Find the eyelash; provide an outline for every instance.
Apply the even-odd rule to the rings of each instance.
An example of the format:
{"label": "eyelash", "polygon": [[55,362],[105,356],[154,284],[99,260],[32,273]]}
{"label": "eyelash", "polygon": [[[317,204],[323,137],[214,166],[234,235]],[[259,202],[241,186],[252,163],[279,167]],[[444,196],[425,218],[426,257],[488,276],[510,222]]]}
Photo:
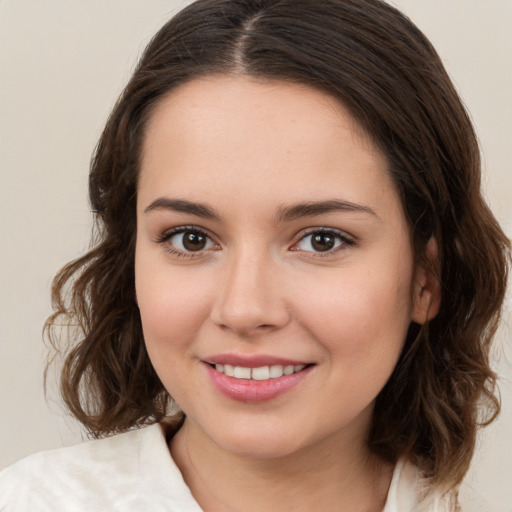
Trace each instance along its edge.
{"label": "eyelash", "polygon": [[[295,240],[290,250],[304,253],[311,257],[327,257],[351,246],[355,245],[355,241],[345,233],[331,228],[312,228],[296,236]],[[166,251],[174,256],[182,258],[191,258],[204,256],[204,252],[209,249],[201,249],[197,251],[186,251],[179,249],[168,243],[173,236],[184,233],[192,233],[198,236],[204,237],[209,241],[217,246],[219,246],[205,230],[195,226],[181,226],[163,232],[155,241],[164,246]],[[333,248],[325,251],[306,251],[296,247],[302,242],[312,235],[330,236],[340,244]]]}
{"label": "eyelash", "polygon": [[158,243],[164,246],[166,251],[174,256],[182,258],[191,258],[203,256],[204,250],[194,251],[184,251],[176,248],[172,245],[168,243],[173,236],[184,233],[193,233],[196,235],[204,237],[211,242],[218,246],[213,240],[211,236],[204,230],[195,226],[182,226],[165,231],[161,234],[156,241]]}
{"label": "eyelash", "polygon": [[[355,245],[355,241],[344,232],[330,228],[316,227],[318,228],[311,228],[297,236],[297,238],[293,245],[291,250],[303,252],[304,253],[311,257],[319,258],[331,256],[340,251],[344,250],[348,247]],[[301,249],[293,249],[298,245],[312,235],[330,236],[340,244],[326,251],[301,251]]]}

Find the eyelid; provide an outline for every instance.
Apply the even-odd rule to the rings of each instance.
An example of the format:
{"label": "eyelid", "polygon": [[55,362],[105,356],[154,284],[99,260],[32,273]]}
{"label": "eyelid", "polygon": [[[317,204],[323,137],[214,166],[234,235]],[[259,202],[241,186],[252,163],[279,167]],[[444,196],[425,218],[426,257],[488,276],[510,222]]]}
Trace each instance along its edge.
{"label": "eyelid", "polygon": [[[220,250],[220,244],[216,241],[215,237],[210,234],[209,231],[201,227],[194,225],[181,225],[165,230],[154,239],[155,243],[163,245],[166,251],[175,256],[190,258],[199,257],[204,257],[205,255],[213,250]],[[175,235],[188,232],[189,231],[195,232],[204,236],[210,240],[216,247],[195,251],[184,251],[174,246],[166,243]]]}
{"label": "eyelid", "polygon": [[[324,226],[313,227],[308,228],[298,233],[294,238],[294,240],[290,250],[305,253],[313,257],[323,257],[332,255],[348,247],[355,245],[356,241],[353,236],[342,230]],[[299,243],[309,236],[319,233],[331,234],[343,242],[339,246],[327,251],[308,251],[296,248]]]}
{"label": "eyelid", "polygon": [[206,229],[193,225],[181,225],[175,227],[164,230],[157,238],[157,241],[163,241],[167,240],[174,235],[188,231],[195,231],[199,233],[203,234],[211,238],[212,238]]}
{"label": "eyelid", "polygon": [[[203,257],[209,252],[218,250],[221,248],[215,237],[207,230],[196,225],[181,225],[165,230],[154,239],[154,242],[163,245],[167,252],[177,256],[190,258],[199,257]],[[323,226],[315,226],[300,231],[294,238],[290,250],[304,253],[311,257],[324,257],[332,255],[351,246],[355,245],[356,241],[353,236],[340,229]],[[188,232],[186,231],[191,231],[196,232],[208,238],[216,247],[195,251],[184,251],[174,246],[166,243],[177,234]],[[297,247],[299,243],[309,236],[319,233],[331,234],[343,243],[329,250],[323,251],[305,250]]]}

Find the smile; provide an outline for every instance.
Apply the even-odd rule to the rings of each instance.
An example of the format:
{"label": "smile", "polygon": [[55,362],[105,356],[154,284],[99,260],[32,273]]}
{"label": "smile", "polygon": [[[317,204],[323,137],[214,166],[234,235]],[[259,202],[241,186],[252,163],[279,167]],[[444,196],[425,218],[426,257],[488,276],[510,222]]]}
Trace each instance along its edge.
{"label": "smile", "polygon": [[237,379],[243,379],[261,381],[280,378],[281,377],[291,375],[304,369],[307,365],[281,365],[263,366],[254,368],[239,366],[235,366],[227,364],[214,364],[215,370],[229,377],[233,377]]}
{"label": "smile", "polygon": [[306,364],[298,361],[282,360],[271,360],[278,358],[262,357],[245,358],[234,356],[221,356],[207,362],[203,360],[203,366],[206,370],[210,380],[216,390],[229,399],[246,403],[259,403],[271,400],[290,391],[307,379],[317,364]]}

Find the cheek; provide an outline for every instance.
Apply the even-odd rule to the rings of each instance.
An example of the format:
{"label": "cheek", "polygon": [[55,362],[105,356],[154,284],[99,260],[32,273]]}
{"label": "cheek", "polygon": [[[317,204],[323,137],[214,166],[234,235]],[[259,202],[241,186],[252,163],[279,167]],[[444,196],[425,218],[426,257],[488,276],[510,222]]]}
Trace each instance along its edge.
{"label": "cheek", "polygon": [[187,403],[192,365],[198,361],[193,357],[194,343],[200,329],[208,315],[209,307],[209,295],[202,284],[184,278],[182,274],[173,271],[167,265],[162,272],[154,265],[140,265],[136,272],[136,289],[145,343],[151,363],[164,386],[177,403]]}
{"label": "cheek", "polygon": [[207,289],[195,280],[191,280],[181,273],[173,272],[171,268],[167,268],[163,271],[156,270],[154,266],[148,266],[141,262],[136,271],[136,283],[137,299],[139,307],[145,340],[150,355],[155,354],[162,356],[166,352],[174,352],[185,348],[207,318],[209,310],[209,294]]}
{"label": "cheek", "polygon": [[306,318],[305,325],[328,350],[332,357],[342,356],[349,365],[352,359],[365,358],[369,361],[377,361],[381,358],[398,357],[410,322],[411,314],[410,282],[409,275],[397,279],[397,274],[391,270],[387,272],[377,269],[373,271],[369,266],[359,270],[352,267],[349,272],[329,281],[327,286],[310,288],[307,302],[303,306],[309,312],[301,317]]}

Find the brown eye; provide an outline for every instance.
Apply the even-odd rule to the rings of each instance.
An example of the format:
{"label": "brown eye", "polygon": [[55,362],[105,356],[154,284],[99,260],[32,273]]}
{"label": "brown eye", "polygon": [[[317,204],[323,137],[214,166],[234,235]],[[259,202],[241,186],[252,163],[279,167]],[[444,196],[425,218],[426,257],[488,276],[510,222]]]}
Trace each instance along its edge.
{"label": "brown eye", "polygon": [[185,249],[189,251],[198,251],[204,249],[206,245],[207,241],[207,237],[200,233],[190,231],[183,234],[182,242]]}
{"label": "brown eye", "polygon": [[333,249],[336,241],[335,237],[328,233],[319,233],[312,236],[311,241],[311,245],[316,251],[323,252]]}
{"label": "brown eye", "polygon": [[353,242],[347,237],[343,235],[343,233],[331,230],[324,230],[320,229],[320,230],[310,232],[301,239],[296,246],[297,250],[316,253],[324,253],[337,250],[336,249],[345,245],[352,245]]}
{"label": "brown eye", "polygon": [[207,234],[200,230],[196,229],[182,229],[171,234],[165,237],[166,241],[176,250],[182,252],[198,252],[216,247],[214,243]]}

